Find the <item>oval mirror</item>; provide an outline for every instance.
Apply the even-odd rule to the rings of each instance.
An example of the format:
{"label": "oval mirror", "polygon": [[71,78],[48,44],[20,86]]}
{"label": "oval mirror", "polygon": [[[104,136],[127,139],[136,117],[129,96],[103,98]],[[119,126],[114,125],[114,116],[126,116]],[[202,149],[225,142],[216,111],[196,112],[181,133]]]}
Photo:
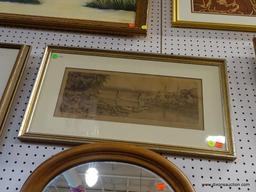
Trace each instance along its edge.
{"label": "oval mirror", "polygon": [[66,171],[57,176],[44,188],[43,192],[105,192],[151,192],[155,191],[168,192],[174,192],[172,188],[160,177],[152,172],[144,168],[126,163],[114,162],[99,162],[87,163],[77,166]]}
{"label": "oval mirror", "polygon": [[156,153],[142,148],[126,144],[116,143],[102,143],[100,144],[88,144],[75,147],[54,156],[45,162],[36,169],[28,179],[21,190],[23,192],[29,192],[33,191],[42,192],[195,192],[191,184],[185,176],[175,165]]}

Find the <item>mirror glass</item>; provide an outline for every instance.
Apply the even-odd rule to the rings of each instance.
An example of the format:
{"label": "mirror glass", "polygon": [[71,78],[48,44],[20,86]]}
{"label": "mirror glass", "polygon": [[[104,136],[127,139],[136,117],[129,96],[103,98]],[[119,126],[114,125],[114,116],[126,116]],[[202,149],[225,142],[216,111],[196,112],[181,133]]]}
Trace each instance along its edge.
{"label": "mirror glass", "polygon": [[116,162],[93,162],[91,163],[86,163],[70,169],[64,172],[53,179],[45,188],[42,192],[175,192],[164,180],[154,173],[144,168],[126,163]]}

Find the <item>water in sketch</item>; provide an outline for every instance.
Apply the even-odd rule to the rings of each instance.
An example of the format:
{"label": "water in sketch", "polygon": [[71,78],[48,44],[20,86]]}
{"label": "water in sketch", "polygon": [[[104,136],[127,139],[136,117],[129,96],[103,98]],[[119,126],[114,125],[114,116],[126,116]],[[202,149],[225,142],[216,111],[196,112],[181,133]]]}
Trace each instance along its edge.
{"label": "water in sketch", "polygon": [[64,75],[63,80],[54,115],[58,117],[90,119],[116,122],[173,127],[178,128],[183,128],[201,130],[203,129],[203,110],[202,87],[202,83],[200,79],[181,78],[174,77],[153,75],[129,73],[81,69],[67,68]]}
{"label": "water in sketch", "polygon": [[196,12],[203,13],[222,14],[229,15],[252,16],[256,16],[256,0],[192,0],[193,10],[191,11]]}

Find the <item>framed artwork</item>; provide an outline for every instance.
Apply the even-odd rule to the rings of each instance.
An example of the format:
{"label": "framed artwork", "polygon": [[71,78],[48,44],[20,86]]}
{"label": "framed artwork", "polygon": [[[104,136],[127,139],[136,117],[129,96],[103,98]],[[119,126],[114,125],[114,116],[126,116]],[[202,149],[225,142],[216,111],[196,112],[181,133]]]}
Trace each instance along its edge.
{"label": "framed artwork", "polygon": [[2,132],[13,100],[15,95],[16,90],[19,84],[20,79],[22,75],[26,63],[29,56],[30,50],[30,46],[24,45],[2,44],[0,44],[0,59],[1,57],[0,64],[0,136]]}
{"label": "framed artwork", "polygon": [[233,30],[244,31],[256,31],[256,0],[246,0],[248,1],[240,0],[205,0],[173,0],[172,26],[181,27],[199,28],[220,29]]}
{"label": "framed artwork", "polygon": [[147,16],[148,0],[71,0],[26,0],[0,0],[0,24],[5,25],[27,27],[52,29],[73,31],[97,33],[104,33],[116,35],[146,35],[147,27]]}
{"label": "framed artwork", "polygon": [[27,110],[18,136],[22,140],[56,142],[75,144],[103,141],[114,141],[134,143],[152,149],[163,152],[179,153],[198,156],[220,157],[230,159],[234,159],[234,153],[231,130],[225,69],[225,60],[164,56],[151,54],[131,53],[85,49],[79,49],[55,47],[47,47]]}

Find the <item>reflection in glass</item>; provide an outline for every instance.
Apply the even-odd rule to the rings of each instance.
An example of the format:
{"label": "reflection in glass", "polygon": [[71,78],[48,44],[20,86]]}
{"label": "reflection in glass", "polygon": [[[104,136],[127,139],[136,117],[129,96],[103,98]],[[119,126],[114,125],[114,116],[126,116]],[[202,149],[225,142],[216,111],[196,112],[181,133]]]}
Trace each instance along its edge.
{"label": "reflection in glass", "polygon": [[[64,172],[53,179],[45,188],[43,192],[174,192],[168,184],[161,178],[157,175],[150,171],[140,167],[126,163],[114,162],[95,162],[93,163],[87,163],[70,169]],[[90,188],[86,182],[86,172],[91,168],[95,168],[98,172],[98,177],[96,183]]]}

